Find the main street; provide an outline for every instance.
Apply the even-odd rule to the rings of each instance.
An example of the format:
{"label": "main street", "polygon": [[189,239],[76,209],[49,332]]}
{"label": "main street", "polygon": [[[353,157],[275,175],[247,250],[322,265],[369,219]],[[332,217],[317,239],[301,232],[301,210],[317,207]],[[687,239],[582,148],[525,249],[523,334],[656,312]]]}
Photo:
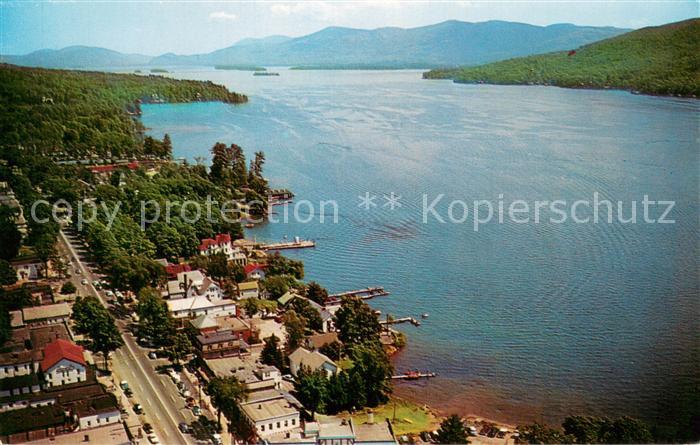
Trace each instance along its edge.
{"label": "main street", "polygon": [[[194,418],[192,412],[185,407],[185,400],[179,393],[177,387],[167,375],[158,374],[155,367],[166,363],[162,360],[151,360],[144,349],[138,346],[134,337],[129,331],[126,320],[117,319],[117,325],[124,339],[125,345],[111,355],[115,383],[119,384],[119,380],[127,380],[133,392],[132,403],[141,403],[146,421],[152,425],[155,433],[163,444],[196,444],[195,438],[184,434],[177,428],[180,422],[190,423]],[[85,264],[84,249],[80,240],[61,231],[59,239],[59,250],[69,255],[72,276],[80,295],[92,295],[98,298],[104,306],[109,308],[108,304],[92,283],[101,278],[92,269]],[[87,280],[87,284],[82,284],[83,279]],[[144,437],[142,443],[148,440]]]}

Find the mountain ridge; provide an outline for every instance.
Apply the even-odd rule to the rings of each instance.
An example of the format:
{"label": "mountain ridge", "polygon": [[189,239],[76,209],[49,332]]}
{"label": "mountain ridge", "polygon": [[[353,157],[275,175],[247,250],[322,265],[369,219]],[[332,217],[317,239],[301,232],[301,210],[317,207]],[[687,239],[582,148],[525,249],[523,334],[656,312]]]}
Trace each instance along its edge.
{"label": "mountain ridge", "polygon": [[181,55],[170,52],[153,57],[140,54],[125,54],[105,48],[82,46],[72,46],[57,50],[39,50],[26,55],[12,55],[0,56],[2,61],[19,65],[55,68],[122,67],[133,66],[222,65],[227,64],[292,66],[297,65],[379,65],[400,67],[423,65],[427,67],[474,65],[525,55],[568,49],[624,33],[629,30],[611,27],[594,27],[569,24],[555,24],[544,26],[496,20],[481,22],[465,22],[457,20],[448,20],[443,22],[412,28],[388,27],[365,29],[331,26],[303,36],[293,37],[275,35],[261,38],[245,38],[230,46],[201,54]]}
{"label": "mountain ridge", "polygon": [[648,27],[578,47],[574,51],[555,52],[505,60],[479,66],[433,70],[423,74],[426,79],[451,79],[459,83],[526,84],[548,85],[575,88],[621,89],[649,94],[700,97],[700,55],[697,51],[697,45],[700,40],[700,19],[689,19],[660,26]]}

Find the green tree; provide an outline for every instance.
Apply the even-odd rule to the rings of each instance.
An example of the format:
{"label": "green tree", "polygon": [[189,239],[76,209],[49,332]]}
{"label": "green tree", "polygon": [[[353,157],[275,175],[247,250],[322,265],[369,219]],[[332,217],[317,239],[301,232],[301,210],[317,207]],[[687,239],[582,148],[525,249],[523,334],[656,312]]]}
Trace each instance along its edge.
{"label": "green tree", "polygon": [[175,335],[172,339],[172,343],[165,348],[166,353],[171,361],[177,365],[179,364],[181,360],[191,353],[193,349],[192,344],[189,337],[184,333],[180,332]]}
{"label": "green tree", "polygon": [[260,357],[260,361],[265,364],[277,367],[280,371],[285,368],[285,358],[283,353],[279,346],[280,340],[273,334],[264,340],[264,345]]}
{"label": "green tree", "polygon": [[0,259],[9,260],[17,256],[21,245],[22,236],[14,222],[15,211],[9,207],[4,205],[0,205],[0,238],[2,241],[0,244]]}
{"label": "green tree", "polygon": [[56,257],[56,253],[55,244],[56,240],[54,235],[48,233],[44,233],[35,241],[34,246],[34,250],[37,256],[41,261],[43,265],[43,269],[46,277],[48,275],[48,262]]}
{"label": "green tree", "polygon": [[538,423],[534,423],[532,424],[518,426],[519,435],[518,439],[518,443],[529,444],[550,444],[573,443],[575,438],[565,435],[560,431]]}
{"label": "green tree", "polygon": [[324,345],[319,348],[319,352],[320,352],[328,357],[333,360],[336,361],[340,360],[342,352],[342,344],[336,340],[333,341]]}
{"label": "green tree", "polygon": [[267,262],[266,276],[283,275],[289,275],[298,280],[304,279],[304,266],[302,261],[289,259],[283,256],[278,252],[276,252],[268,257]]}
{"label": "green tree", "polygon": [[364,398],[367,405],[372,407],[386,402],[392,390],[391,383],[391,378],[393,374],[393,368],[386,353],[378,342],[373,342],[355,346],[352,349],[353,366],[350,371],[351,376],[361,376],[364,380]]}
{"label": "green tree", "polygon": [[331,376],[328,382],[326,410],[329,414],[334,414],[351,408],[350,404],[351,400],[349,393],[350,386],[349,384],[347,372],[341,372]]}
{"label": "green tree", "polygon": [[90,296],[84,298],[78,297],[75,302],[72,309],[72,317],[75,321],[76,331],[81,334],[87,335],[90,340],[89,349],[103,354],[105,366],[106,370],[109,354],[123,345],[123,340],[112,316],[96,297]]}
{"label": "green tree", "polygon": [[453,414],[443,420],[438,431],[437,438],[438,443],[445,444],[467,444],[469,443],[464,425],[460,417],[455,414]]}
{"label": "green tree", "polygon": [[328,396],[328,379],[324,370],[312,371],[303,366],[297,374],[294,385],[297,397],[304,407],[311,411],[313,420],[317,412],[324,413],[326,400]]}
{"label": "green tree", "polygon": [[339,338],[344,345],[349,346],[370,342],[378,342],[381,327],[377,316],[371,308],[365,302],[358,298],[350,297],[343,297],[341,307],[336,313],[336,326],[339,331]]}
{"label": "green tree", "polygon": [[139,336],[150,339],[157,347],[172,346],[175,338],[175,329],[174,324],[166,303],[156,289],[146,287],[139,292],[136,310],[139,317]]}
{"label": "green tree", "polygon": [[222,253],[217,253],[209,256],[206,269],[209,276],[215,280],[222,282],[222,280],[229,279],[232,273],[232,269],[229,265],[227,257]]}
{"label": "green tree", "polygon": [[0,259],[0,285],[10,285],[14,284],[17,280],[17,272],[7,260]]}
{"label": "green tree", "polygon": [[311,300],[321,305],[324,305],[328,297],[328,291],[315,281],[310,281],[306,287],[306,297]]}
{"label": "green tree", "polygon": [[275,275],[271,276],[268,276],[260,282],[267,293],[269,298],[273,300],[277,300],[287,292],[292,287],[296,286],[296,280],[292,277],[288,275]]}
{"label": "green tree", "polygon": [[321,317],[318,311],[310,304],[308,300],[301,298],[294,298],[289,305],[294,311],[306,320],[306,326],[310,329],[316,331],[321,331],[323,324]]}
{"label": "green tree", "polygon": [[72,282],[68,281],[67,281],[65,282],[64,282],[60,290],[61,295],[62,294],[71,294],[76,292],[76,287]]}
{"label": "green tree", "polygon": [[287,334],[287,341],[286,348],[288,353],[291,353],[299,347],[305,336],[306,326],[306,320],[298,315],[294,310],[288,310],[284,316],[284,324]]}
{"label": "green tree", "polygon": [[207,390],[213,402],[217,409],[217,420],[220,429],[221,427],[221,416],[222,412],[230,419],[235,416],[235,412],[238,410],[238,404],[247,399],[247,391],[244,385],[233,377],[215,377],[207,384]]}
{"label": "green tree", "polygon": [[119,256],[109,265],[108,272],[112,286],[118,289],[128,289],[138,293],[144,287],[157,285],[163,281],[165,277],[165,269],[160,263],[142,256]]}

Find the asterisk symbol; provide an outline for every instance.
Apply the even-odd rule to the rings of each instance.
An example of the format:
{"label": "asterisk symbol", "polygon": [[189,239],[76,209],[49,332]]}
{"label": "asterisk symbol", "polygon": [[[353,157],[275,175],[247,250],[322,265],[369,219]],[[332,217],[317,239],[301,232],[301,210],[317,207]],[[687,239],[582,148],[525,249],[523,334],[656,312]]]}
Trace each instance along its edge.
{"label": "asterisk symbol", "polygon": [[391,192],[390,195],[383,195],[384,198],[387,202],[383,204],[383,208],[388,206],[392,212],[395,208],[403,206],[402,205],[399,201],[402,197],[401,195],[397,195],[393,192]]}
{"label": "asterisk symbol", "polygon": [[370,192],[365,192],[364,196],[361,195],[357,197],[360,199],[360,204],[359,202],[358,207],[364,207],[365,210],[368,210],[373,207],[375,207],[378,205],[373,201],[378,197],[375,195],[371,195]]}

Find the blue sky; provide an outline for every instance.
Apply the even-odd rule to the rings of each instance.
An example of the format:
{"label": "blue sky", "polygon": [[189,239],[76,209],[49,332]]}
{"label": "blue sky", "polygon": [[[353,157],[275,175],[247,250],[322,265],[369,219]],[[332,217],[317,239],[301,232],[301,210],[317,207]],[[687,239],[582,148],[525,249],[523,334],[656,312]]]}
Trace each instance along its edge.
{"label": "blue sky", "polygon": [[698,16],[699,1],[565,1],[510,1],[441,1],[437,2],[388,0],[380,1],[312,1],[294,2],[270,1],[122,1],[0,1],[0,54],[22,54],[44,48],[60,48],[72,45],[100,46],[124,52],[156,55],[168,52],[183,54],[207,52],[228,46],[243,38],[278,34],[296,36],[307,34],[329,26],[344,26],[360,28],[375,28],[385,26],[415,27],[452,19],[475,22],[496,19],[544,25],[564,22],[582,25],[609,26],[632,28],[662,24]]}

